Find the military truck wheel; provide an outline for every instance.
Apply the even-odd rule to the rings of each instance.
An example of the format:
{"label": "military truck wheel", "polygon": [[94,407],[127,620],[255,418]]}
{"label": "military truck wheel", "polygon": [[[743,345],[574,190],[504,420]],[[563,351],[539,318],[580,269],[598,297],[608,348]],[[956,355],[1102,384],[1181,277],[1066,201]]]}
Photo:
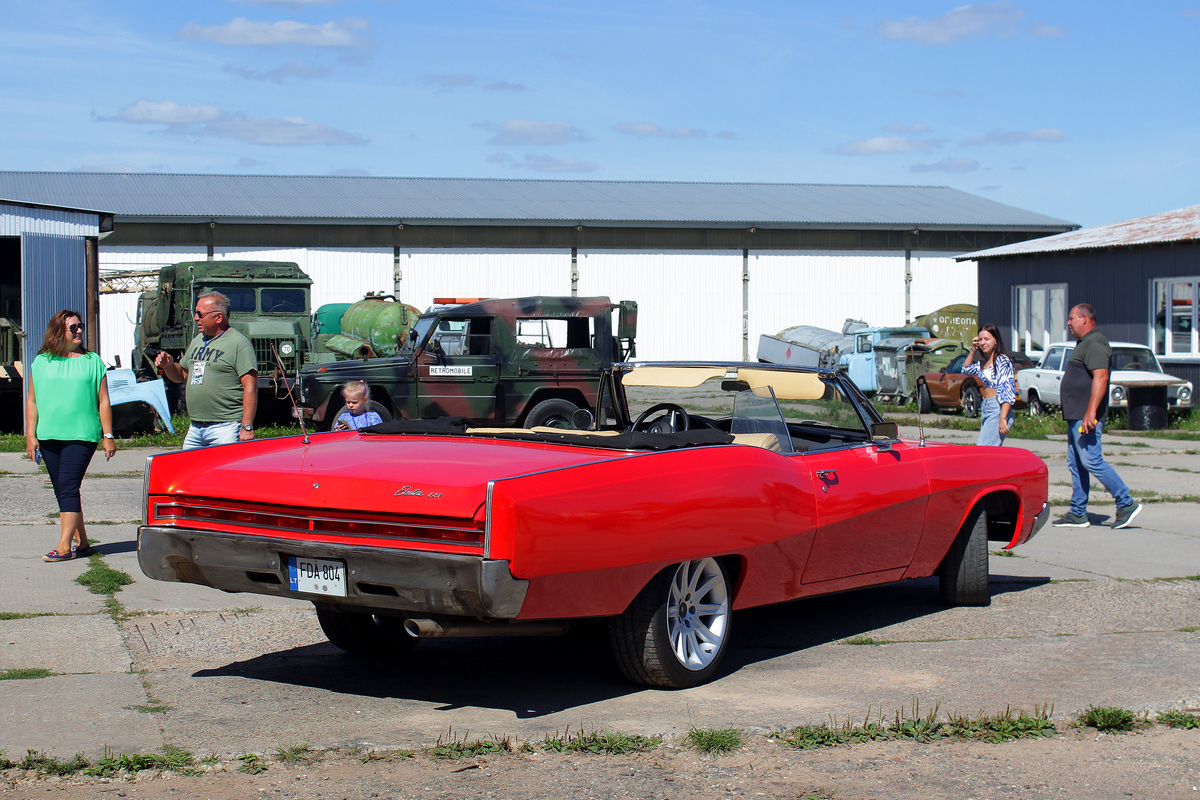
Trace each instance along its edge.
{"label": "military truck wheel", "polygon": [[528,412],[525,422],[525,427],[529,428],[538,427],[549,427],[569,429],[576,429],[571,419],[579,407],[567,400],[560,398],[551,398],[538,403]]}
{"label": "military truck wheel", "polygon": [[[372,400],[368,402],[367,411],[375,411],[385,423],[393,420],[393,415],[384,405],[377,401]],[[343,413],[348,413],[349,409],[347,405],[343,405],[332,417],[329,422],[331,431],[337,420]]]}

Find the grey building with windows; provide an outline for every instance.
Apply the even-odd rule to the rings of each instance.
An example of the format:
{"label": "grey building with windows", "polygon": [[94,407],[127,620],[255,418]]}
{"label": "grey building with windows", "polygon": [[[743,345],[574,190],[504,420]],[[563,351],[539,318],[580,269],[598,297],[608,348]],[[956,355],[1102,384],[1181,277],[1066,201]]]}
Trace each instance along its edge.
{"label": "grey building with windows", "polygon": [[1071,306],[1085,302],[1094,306],[1102,330],[1109,340],[1149,344],[1167,372],[1200,384],[1200,344],[1198,326],[1200,307],[1200,205],[1108,225],[1074,231],[962,255],[959,260],[977,262],[980,322],[992,322],[1010,336],[1010,349],[1038,358],[1048,343],[1071,339],[1065,323]]}

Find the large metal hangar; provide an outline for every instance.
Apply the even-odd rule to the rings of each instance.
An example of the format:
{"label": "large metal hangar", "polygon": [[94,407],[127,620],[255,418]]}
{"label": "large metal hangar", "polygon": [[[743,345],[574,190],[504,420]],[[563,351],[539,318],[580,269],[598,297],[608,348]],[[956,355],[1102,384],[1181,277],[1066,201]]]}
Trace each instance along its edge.
{"label": "large metal hangar", "polygon": [[[847,316],[882,324],[898,324],[947,304],[976,301],[975,265],[955,263],[957,255],[1075,229],[1076,225],[945,187],[610,181],[0,172],[0,195],[32,202],[108,208],[115,212],[115,230],[100,249],[101,270],[140,270],[185,260],[240,258],[296,261],[313,279],[313,305],[358,300],[368,291],[387,293],[422,309],[436,297],[552,295],[605,295],[639,302],[639,358],[752,358],[759,335],[801,323],[839,329]],[[131,297],[103,297],[105,356],[130,352],[134,306]]]}

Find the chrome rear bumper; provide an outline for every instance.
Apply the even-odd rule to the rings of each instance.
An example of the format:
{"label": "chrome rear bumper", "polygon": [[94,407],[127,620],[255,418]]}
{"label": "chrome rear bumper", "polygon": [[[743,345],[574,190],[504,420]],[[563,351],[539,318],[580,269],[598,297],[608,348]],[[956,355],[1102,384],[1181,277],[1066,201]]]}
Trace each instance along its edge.
{"label": "chrome rear bumper", "polygon": [[[138,530],[138,562],[144,574],[155,580],[201,584],[229,592],[246,592],[373,609],[501,619],[516,619],[523,604],[529,582],[512,577],[507,561],[472,556],[328,544],[142,525]],[[287,573],[287,555],[343,561],[346,566],[347,596],[333,598],[290,590]]]}

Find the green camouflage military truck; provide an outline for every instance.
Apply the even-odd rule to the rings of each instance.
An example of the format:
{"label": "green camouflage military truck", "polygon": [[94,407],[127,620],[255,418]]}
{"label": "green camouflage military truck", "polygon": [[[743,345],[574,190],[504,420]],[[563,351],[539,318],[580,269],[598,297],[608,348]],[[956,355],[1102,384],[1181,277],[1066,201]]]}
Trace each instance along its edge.
{"label": "green camouflage military truck", "polygon": [[[178,359],[198,330],[192,313],[198,296],[207,291],[219,291],[231,300],[231,326],[246,336],[254,346],[258,366],[259,404],[256,419],[261,422],[291,418],[291,404],[286,400],[285,376],[290,384],[305,361],[311,337],[310,302],[311,279],[294,263],[225,260],[184,262],[161,268],[156,288],[142,293],[139,300],[135,342],[131,365],[140,376],[155,377],[153,358],[162,349]],[[167,381],[168,394],[173,410],[181,410],[183,399],[182,385]]]}
{"label": "green camouflage military truck", "polygon": [[300,371],[301,414],[326,430],[345,409],[340,387],[349,380],[365,380],[370,387],[372,408],[385,419],[459,416],[496,425],[571,427],[571,417],[578,408],[594,409],[600,371],[609,364],[633,356],[637,304],[629,300],[614,304],[606,297],[530,297],[435,305],[416,319],[396,356],[354,358],[309,365]]}

